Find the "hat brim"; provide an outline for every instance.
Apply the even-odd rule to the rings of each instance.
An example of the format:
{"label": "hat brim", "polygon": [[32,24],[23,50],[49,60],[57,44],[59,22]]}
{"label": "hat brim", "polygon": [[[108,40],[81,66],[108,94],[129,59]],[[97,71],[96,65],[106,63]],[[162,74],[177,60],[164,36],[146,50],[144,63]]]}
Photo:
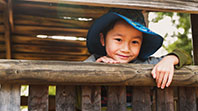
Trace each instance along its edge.
{"label": "hat brim", "polygon": [[93,23],[88,32],[87,37],[87,44],[88,50],[91,54],[106,55],[106,53],[105,48],[101,45],[100,40],[100,34],[103,29],[108,26],[111,22],[120,18],[121,18],[136,29],[142,32],[143,32],[143,39],[142,44],[138,58],[142,59],[146,59],[151,55],[155,53],[162,45],[163,41],[163,38],[159,35],[153,32],[145,26],[133,21],[130,19],[117,13],[113,12],[109,12],[98,19]]}

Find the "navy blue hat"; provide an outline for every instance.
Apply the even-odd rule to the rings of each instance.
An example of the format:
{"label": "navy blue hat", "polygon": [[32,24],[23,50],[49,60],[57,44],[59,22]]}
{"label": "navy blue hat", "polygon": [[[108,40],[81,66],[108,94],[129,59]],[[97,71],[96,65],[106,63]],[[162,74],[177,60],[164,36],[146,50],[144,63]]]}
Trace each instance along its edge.
{"label": "navy blue hat", "polygon": [[106,55],[105,46],[104,48],[100,42],[100,33],[110,24],[114,21],[118,19],[122,19],[125,20],[125,21],[136,29],[142,32],[143,32],[143,39],[142,44],[139,55],[138,56],[139,59],[146,59],[151,55],[157,51],[162,45],[163,41],[163,38],[159,35],[153,32],[145,26],[144,16],[142,15],[141,11],[137,10],[123,9],[112,9],[107,13],[102,16],[96,20],[95,21],[92,25],[88,32],[87,37],[87,44],[88,50],[91,54]]}

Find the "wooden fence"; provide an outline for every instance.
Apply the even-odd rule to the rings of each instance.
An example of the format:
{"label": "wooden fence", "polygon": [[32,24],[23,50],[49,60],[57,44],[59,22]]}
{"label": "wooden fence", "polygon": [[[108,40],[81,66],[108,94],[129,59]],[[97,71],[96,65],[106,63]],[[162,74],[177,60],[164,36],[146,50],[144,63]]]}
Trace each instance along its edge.
{"label": "wooden fence", "polygon": [[[156,85],[150,74],[153,65],[127,64],[114,64],[92,63],[73,62],[53,61],[19,60],[0,60],[0,81],[1,85],[0,94],[0,111],[20,111],[20,105],[28,105],[29,111],[54,111],[52,110],[61,111],[75,111],[77,101],[77,97],[81,97],[82,100],[80,104],[82,105],[82,111],[101,111],[101,96],[107,96],[107,111],[127,111],[127,101],[131,103],[132,111],[172,111],[176,110],[183,111],[197,111],[197,105],[196,101],[197,97],[197,92],[196,88],[198,85],[198,66],[187,66],[179,70],[175,70],[175,73],[171,87],[162,90],[155,87]],[[31,85],[28,97],[20,97],[20,86],[23,84],[27,84]],[[48,85],[56,85],[56,93],[55,98],[48,95]],[[101,95],[101,86],[106,86],[107,90],[107,95]],[[81,87],[81,96],[76,96],[76,87]],[[127,94],[132,94],[131,99],[127,100]]]}

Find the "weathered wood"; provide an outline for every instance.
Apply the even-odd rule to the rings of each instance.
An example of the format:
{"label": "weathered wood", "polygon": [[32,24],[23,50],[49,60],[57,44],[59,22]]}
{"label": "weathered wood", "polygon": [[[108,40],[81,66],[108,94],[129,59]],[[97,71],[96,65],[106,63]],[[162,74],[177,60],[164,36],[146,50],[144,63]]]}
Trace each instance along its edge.
{"label": "weathered wood", "polygon": [[[72,47],[86,47],[86,41],[81,41],[67,40],[63,40],[48,38],[42,38],[27,36],[19,36],[16,35],[12,36],[12,43],[17,44],[22,44],[37,45],[46,45],[57,46]],[[3,38],[0,34],[0,41],[2,41],[2,37]]]}
{"label": "weathered wood", "polygon": [[133,87],[132,92],[132,110],[137,111],[151,111],[151,104],[152,106],[151,101],[151,93],[150,95],[151,91],[150,93],[151,88],[149,87]]}
{"label": "weathered wood", "polygon": [[198,1],[194,0],[195,1],[181,0],[110,0],[112,1],[104,0],[96,0],[92,1],[88,0],[47,0],[49,1],[43,0],[22,0],[25,1],[32,1],[56,3],[73,4],[95,6],[113,7],[122,8],[142,9],[145,10],[160,11],[185,12],[194,13],[198,13]]}
{"label": "weathered wood", "polygon": [[179,111],[197,111],[196,100],[196,88],[194,87],[180,87],[179,90]]}
{"label": "weathered wood", "polygon": [[[155,86],[156,84],[151,75],[151,71],[154,65],[144,64],[114,64],[96,63],[74,62],[54,61],[50,61],[18,60],[0,60],[0,83],[5,83],[3,82],[10,83],[15,83],[40,84],[71,84],[75,85],[79,84],[80,85],[84,84],[91,85],[89,84],[111,85],[121,85],[144,86]],[[198,86],[198,66],[186,66],[179,70],[175,70],[172,86]]]}
{"label": "weathered wood", "polygon": [[93,22],[91,21],[93,20],[89,21],[82,21],[72,18],[74,19],[70,19],[56,18],[50,18],[37,16],[25,15],[17,15],[13,16],[15,17],[15,24],[18,25],[16,24],[23,25],[27,25],[42,26],[48,26],[59,27],[74,28],[88,29]]}
{"label": "weathered wood", "polygon": [[67,28],[49,27],[33,26],[23,26],[15,25],[15,28],[13,33],[17,34],[21,34],[33,36],[42,35],[46,35],[51,36],[49,35],[53,36],[55,35],[68,36],[73,36],[82,37],[86,37],[88,30],[86,29],[75,29]]}
{"label": "weathered wood", "polygon": [[13,59],[17,59],[28,60],[54,60],[69,61],[83,61],[87,58],[89,57],[86,55],[82,55],[78,56],[77,54],[77,56],[73,55],[62,55],[58,54],[60,55],[54,54],[43,54],[27,53],[16,53],[16,51],[13,55]]}
{"label": "weathered wood", "polygon": [[0,33],[4,33],[5,32],[5,28],[3,24],[2,26],[0,23]]}
{"label": "weathered wood", "polygon": [[197,22],[198,18],[198,14],[191,14],[191,22],[192,32],[193,46],[193,50],[194,64],[198,65],[198,23]]}
{"label": "weathered wood", "polygon": [[6,53],[6,57],[7,59],[11,59],[12,58],[11,55],[11,29],[9,19],[9,10],[7,5],[4,12],[4,17],[3,15],[4,19],[4,24],[5,30],[4,35],[5,33],[4,37],[5,35],[5,39]]}
{"label": "weathered wood", "polygon": [[82,111],[101,111],[101,87],[99,86],[82,86]]}
{"label": "weathered wood", "polygon": [[110,86],[112,87],[108,87],[107,98],[108,102],[107,100],[108,103],[107,104],[107,111],[126,111],[126,86]]}
{"label": "weathered wood", "polygon": [[157,107],[157,111],[174,111],[174,91],[173,87],[168,87],[170,88],[161,89],[157,89],[157,101],[156,105]]}
{"label": "weathered wood", "polygon": [[76,95],[75,86],[56,86],[56,111],[75,111],[76,99]]}
{"label": "weathered wood", "polygon": [[20,111],[20,85],[16,84],[1,84],[0,95],[0,111]]}
{"label": "weathered wood", "polygon": [[3,12],[0,11],[0,24],[3,24],[4,20],[3,19]]}
{"label": "weathered wood", "polygon": [[50,46],[34,45],[14,45],[16,44],[12,45],[12,51],[16,52],[31,53],[35,53],[40,54],[38,53],[45,54],[53,54],[60,55],[58,54],[62,55],[60,54],[65,55],[71,55],[75,56],[80,55],[89,55],[87,49],[88,48],[75,47],[77,48],[72,47],[68,47],[52,46],[54,45]]}
{"label": "weathered wood", "polygon": [[5,38],[3,37],[6,37],[2,34],[0,34],[0,42],[3,43],[5,42]]}
{"label": "weathered wood", "polygon": [[54,4],[47,2],[49,3],[42,3],[34,1],[32,2],[25,2],[15,1],[15,6],[12,8],[15,10],[15,14],[22,14],[38,16],[45,17],[58,18],[71,17],[80,18],[78,17],[85,18],[97,18],[104,14],[105,13],[109,10],[109,8],[99,7],[94,7],[78,5],[60,4],[61,3]]}
{"label": "weathered wood", "polygon": [[29,86],[29,90],[28,105],[28,111],[48,111],[48,86],[46,85],[31,85]]}
{"label": "weathered wood", "polygon": [[9,19],[10,27],[11,33],[14,29],[14,25],[13,16],[13,11],[12,4],[12,0],[8,0],[8,11]]}
{"label": "weathered wood", "polygon": [[0,52],[4,52],[5,50],[5,45],[4,44],[0,44]]}

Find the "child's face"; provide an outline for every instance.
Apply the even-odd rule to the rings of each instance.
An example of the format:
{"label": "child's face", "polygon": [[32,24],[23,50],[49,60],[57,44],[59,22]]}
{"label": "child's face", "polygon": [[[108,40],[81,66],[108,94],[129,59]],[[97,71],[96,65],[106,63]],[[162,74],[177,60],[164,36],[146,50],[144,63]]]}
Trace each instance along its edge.
{"label": "child's face", "polygon": [[142,32],[139,31],[124,21],[121,20],[121,21],[116,22],[113,28],[107,34],[105,39],[105,41],[102,33],[100,34],[101,36],[101,40],[100,40],[102,45],[105,46],[108,58],[109,57],[110,57],[115,60],[120,62],[121,63],[127,63],[135,59],[138,55],[141,47],[142,41]]}

